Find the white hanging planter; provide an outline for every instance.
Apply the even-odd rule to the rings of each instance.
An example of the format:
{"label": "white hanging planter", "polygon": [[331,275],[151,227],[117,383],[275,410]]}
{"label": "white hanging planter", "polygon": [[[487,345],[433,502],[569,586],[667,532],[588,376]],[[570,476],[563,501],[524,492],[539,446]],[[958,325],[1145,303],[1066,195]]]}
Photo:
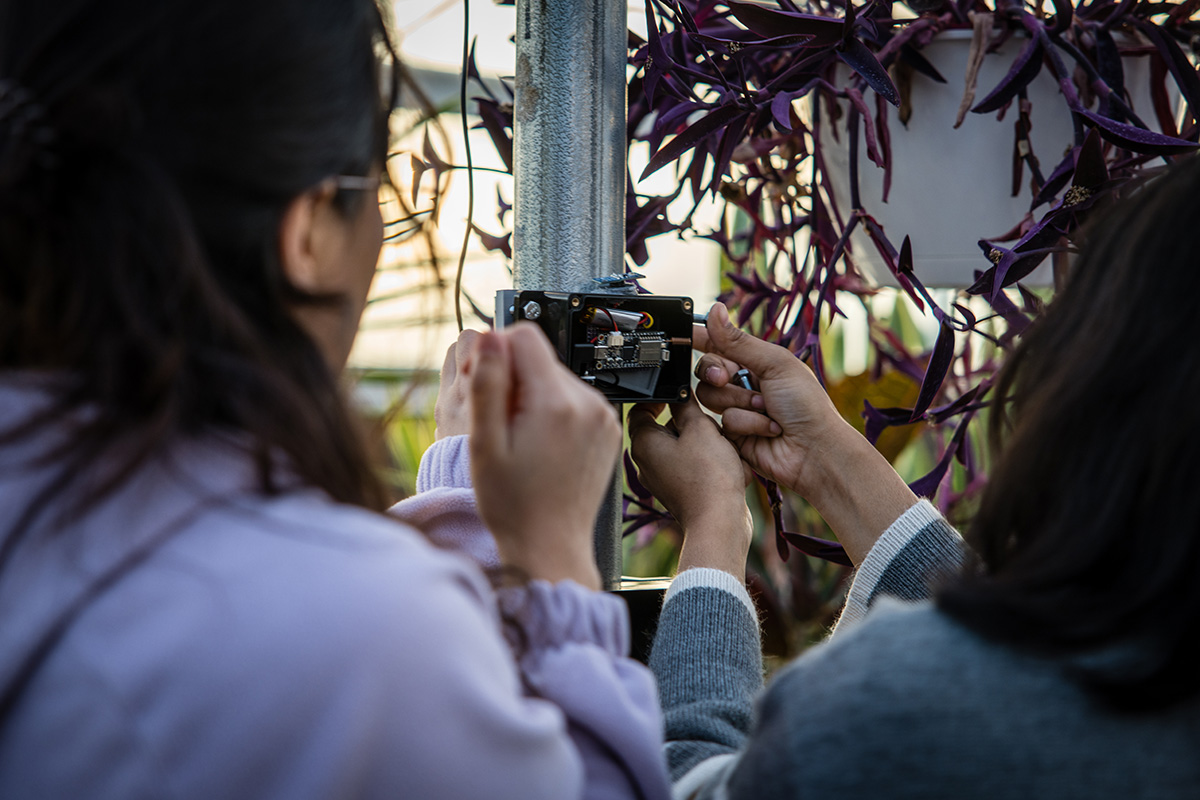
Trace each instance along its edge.
{"label": "white hanging planter", "polygon": [[[972,33],[968,30],[944,31],[919,51],[948,81],[941,85],[916,72],[910,85],[912,114],[906,127],[899,122],[894,107],[887,110],[893,170],[888,202],[882,202],[884,171],[869,160],[860,120],[858,168],[861,204],[882,226],[897,249],[907,234],[911,238],[916,276],[928,287],[964,288],[975,281],[975,273],[991,266],[976,243],[981,239],[994,239],[1015,227],[1029,210],[1032,199],[1028,168],[1018,197],[1011,195],[1016,101],[998,122],[996,113],[968,113],[959,129],[953,128],[963,94]],[[1044,177],[1049,175],[1075,142],[1072,115],[1047,67],[1026,89],[1032,105],[1030,140]],[[850,214],[849,153],[846,124],[849,101],[840,100],[843,113],[837,122],[837,141],[833,140],[824,106],[821,126],[822,154],[842,216]],[[974,102],[979,102],[1003,79],[1027,38],[1014,34],[996,53],[987,53],[979,70]],[[897,285],[894,277],[861,225],[851,238],[851,254],[861,273],[879,285]],[[1149,91],[1149,67],[1147,58],[1125,58],[1125,84],[1132,93],[1131,107],[1150,124],[1154,119]],[[1053,282],[1049,259],[1021,282],[1027,285],[1047,285]],[[839,85],[845,85],[851,73],[847,70],[839,74]]]}

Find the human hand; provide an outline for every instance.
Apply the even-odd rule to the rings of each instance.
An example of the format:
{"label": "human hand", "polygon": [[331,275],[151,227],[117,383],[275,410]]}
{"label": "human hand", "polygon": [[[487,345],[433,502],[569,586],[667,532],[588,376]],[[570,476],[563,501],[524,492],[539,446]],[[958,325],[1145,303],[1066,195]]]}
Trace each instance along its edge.
{"label": "human hand", "polygon": [[600,589],[600,576],[595,563],[593,533],[596,515],[611,482],[621,444],[621,428],[613,408],[600,393],[582,382],[560,362],[542,332],[531,323],[518,323],[499,333],[483,333],[477,341],[469,366],[471,409],[470,444],[472,474],[481,516],[495,536],[502,563],[522,569],[529,577],[553,581],[571,579],[592,589]]}
{"label": "human hand", "polygon": [[[697,364],[697,397],[704,406],[722,415],[722,431],[734,444],[741,456],[760,474],[807,497],[821,478],[820,458],[827,454],[828,449],[855,432],[841,417],[810,369],[787,349],[756,338],[733,325],[724,306],[718,303],[710,311],[706,328],[697,331],[693,346],[705,352]],[[743,366],[757,377],[757,392],[737,385],[732,378]]]}
{"label": "human hand", "polygon": [[[703,405],[722,415],[722,429],[744,459],[759,473],[806,498],[825,518],[855,564],[860,564],[881,533],[918,499],[886,461],[850,424],[843,420],[810,369],[785,348],[758,339],[732,325],[724,305],[715,304],[708,315],[706,328],[694,337],[694,347],[706,351],[697,364],[697,397]],[[732,377],[743,367],[758,377],[758,392],[732,384]]]}
{"label": "human hand", "polygon": [[469,383],[466,374],[471,352],[479,336],[478,331],[466,330],[460,333],[457,341],[448,348],[440,375],[439,390],[434,411],[436,426],[435,439],[469,433],[470,421],[470,396]]}
{"label": "human hand", "polygon": [[679,571],[692,567],[710,567],[724,570],[744,580],[746,560],[752,537],[751,516],[745,501],[745,489],[753,475],[714,423],[692,398],[685,403],[671,406],[671,418],[664,426],[655,422],[663,405],[638,404],[629,411],[628,420],[632,456],[639,469],[639,478],[654,495],[673,515],[684,531],[684,543],[680,554]]}

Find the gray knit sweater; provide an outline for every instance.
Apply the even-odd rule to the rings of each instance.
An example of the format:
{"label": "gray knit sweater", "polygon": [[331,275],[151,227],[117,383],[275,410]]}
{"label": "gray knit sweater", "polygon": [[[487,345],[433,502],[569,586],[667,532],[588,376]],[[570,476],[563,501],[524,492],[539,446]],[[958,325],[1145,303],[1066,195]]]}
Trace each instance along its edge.
{"label": "gray knit sweater", "polygon": [[1194,703],[1164,713],[1131,717],[1105,712],[1064,675],[1063,663],[1029,655],[983,640],[922,601],[935,579],[959,567],[963,546],[956,532],[924,501],[901,517],[881,538],[855,576],[845,610],[830,639],[783,669],[763,693],[759,636],[753,604],[740,583],[718,570],[690,570],[677,577],[666,599],[651,659],[665,711],[667,754],[677,798],[755,798],[1128,798],[1200,798],[1200,706]]}

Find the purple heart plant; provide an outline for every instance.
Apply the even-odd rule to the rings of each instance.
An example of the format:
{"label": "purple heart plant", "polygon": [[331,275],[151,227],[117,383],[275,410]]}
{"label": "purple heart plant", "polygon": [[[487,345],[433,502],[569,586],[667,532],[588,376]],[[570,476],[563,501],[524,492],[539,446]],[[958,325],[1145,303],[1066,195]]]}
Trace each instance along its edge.
{"label": "purple heart plant", "polygon": [[[1156,2],[1149,0],[1051,0],[911,0],[906,7],[888,1],[646,0],[646,38],[630,33],[629,143],[651,153],[640,179],[664,169],[675,175],[670,193],[638,194],[631,174],[627,202],[627,256],[631,270],[648,261],[647,239],[667,234],[711,239],[723,250],[723,299],[745,329],[788,348],[810,364],[842,410],[882,451],[924,448],[925,467],[911,485],[953,517],[964,519],[986,478],[986,444],[972,424],[987,414],[993,377],[1014,341],[1040,312],[1050,293],[1021,283],[1046,261],[1059,283],[1066,276],[1090,214],[1196,148],[1200,129],[1200,78],[1192,61],[1200,44],[1199,0]],[[965,292],[954,295],[928,290],[908,230],[889,230],[881,220],[884,202],[859,190],[864,170],[882,171],[885,200],[894,165],[891,141],[913,113],[913,86],[947,81],[922,51],[955,28],[969,32],[971,43],[958,123],[968,114],[987,115],[1011,127],[1011,148],[981,152],[977,158],[1002,159],[1012,174],[1011,194],[1022,197],[1023,217],[992,219]],[[829,623],[849,562],[810,508],[764,483],[757,488],[766,542],[775,541],[779,559],[760,546],[750,564],[765,604],[811,633]],[[931,349],[874,315],[869,299],[880,291],[862,268],[863,246],[864,241],[914,307],[935,319],[938,333]],[[827,365],[830,325],[853,302],[865,307],[871,355],[867,376],[840,376]],[[1069,115],[1069,137],[1045,153],[1031,147],[1031,84],[1042,75],[1050,76]],[[627,527],[645,541],[664,524],[664,514],[642,487],[628,460]],[[482,122],[511,166],[512,97],[476,97]],[[982,62],[1007,58],[997,84],[976,86]],[[693,221],[706,197],[723,209],[715,229]],[[829,166],[836,156],[849,165],[848,192],[836,190]],[[940,170],[937,150],[922,158],[921,170]],[[1134,62],[1150,86],[1129,86]],[[828,562],[787,558],[791,547]],[[960,201],[971,204],[973,187],[961,186]],[[1132,102],[1134,88],[1149,100]]]}

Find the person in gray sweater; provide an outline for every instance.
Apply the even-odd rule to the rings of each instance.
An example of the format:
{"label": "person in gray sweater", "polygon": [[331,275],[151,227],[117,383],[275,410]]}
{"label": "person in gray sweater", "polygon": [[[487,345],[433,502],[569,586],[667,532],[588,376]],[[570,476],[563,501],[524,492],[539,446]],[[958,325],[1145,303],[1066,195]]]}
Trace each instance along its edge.
{"label": "person in gray sweater", "polygon": [[[996,394],[1017,418],[968,535],[969,547],[926,500],[918,500],[879,454],[839,417],[810,371],[789,352],[736,330],[720,304],[710,312],[698,396],[709,409],[723,413],[723,431],[694,404],[678,408],[665,427],[646,406],[631,414],[632,446],[644,482],[678,518],[686,536],[678,574],[667,594],[651,657],[666,719],[666,749],[676,798],[1171,798],[1200,796],[1200,705],[1195,642],[1200,629],[1200,466],[1194,456],[1200,445],[1200,351],[1188,313],[1161,305],[1163,286],[1189,287],[1200,242],[1194,199],[1200,192],[1200,161],[1192,158],[1091,226],[1090,241],[1067,286],[1025,337],[997,383]],[[843,612],[829,639],[778,672],[764,692],[756,609],[742,582],[751,534],[742,461],[807,498],[832,526],[857,567]],[[742,366],[758,376],[759,392],[737,387],[729,379]],[[992,433],[998,440],[1007,415],[997,412]]]}

